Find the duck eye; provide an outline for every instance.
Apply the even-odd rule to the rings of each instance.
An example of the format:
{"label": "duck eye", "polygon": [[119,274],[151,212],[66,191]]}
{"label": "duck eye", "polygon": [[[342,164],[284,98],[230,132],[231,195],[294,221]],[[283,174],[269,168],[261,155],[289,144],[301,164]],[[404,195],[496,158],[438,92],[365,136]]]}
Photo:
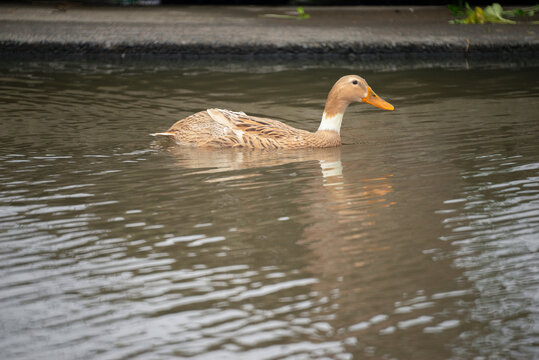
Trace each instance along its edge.
{"label": "duck eye", "polygon": [[357,80],[353,80],[352,83],[353,85],[357,85],[358,83],[358,81]]}

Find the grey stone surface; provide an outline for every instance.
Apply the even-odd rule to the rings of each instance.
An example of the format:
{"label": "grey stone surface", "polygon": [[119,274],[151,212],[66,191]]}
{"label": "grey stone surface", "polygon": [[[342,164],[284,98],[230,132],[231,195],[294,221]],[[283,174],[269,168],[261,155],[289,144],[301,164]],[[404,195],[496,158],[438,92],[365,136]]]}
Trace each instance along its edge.
{"label": "grey stone surface", "polygon": [[244,57],[339,57],[343,58],[373,56],[449,57],[453,56],[520,57],[536,58],[539,54],[539,26],[529,24],[507,25],[452,25],[447,22],[452,17],[445,7],[314,7],[305,9],[312,17],[307,20],[265,18],[264,14],[286,13],[295,9],[283,7],[197,7],[193,6],[155,7],[115,7],[73,6],[64,11],[51,6],[39,5],[1,4],[0,9],[0,53],[56,56],[67,55],[111,55],[115,56],[160,54],[187,57],[233,56]]}

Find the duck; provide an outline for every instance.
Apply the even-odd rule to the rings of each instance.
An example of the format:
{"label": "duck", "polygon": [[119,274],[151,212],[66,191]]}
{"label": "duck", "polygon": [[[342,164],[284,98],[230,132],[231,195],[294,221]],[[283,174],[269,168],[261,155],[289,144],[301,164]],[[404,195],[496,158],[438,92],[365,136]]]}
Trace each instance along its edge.
{"label": "duck", "polygon": [[228,110],[213,108],[198,112],[176,122],[165,132],[159,132],[150,135],[170,138],[180,145],[207,148],[240,148],[269,150],[274,149],[295,149],[336,147],[342,145],[340,131],[344,113],[350,104],[356,102],[363,102],[385,110],[393,111],[395,107],[377,95],[362,77],[355,75],[347,75],[340,78],[333,86],[328,95],[320,125],[315,132],[295,128],[277,120],[247,115],[243,112],[236,112]]}

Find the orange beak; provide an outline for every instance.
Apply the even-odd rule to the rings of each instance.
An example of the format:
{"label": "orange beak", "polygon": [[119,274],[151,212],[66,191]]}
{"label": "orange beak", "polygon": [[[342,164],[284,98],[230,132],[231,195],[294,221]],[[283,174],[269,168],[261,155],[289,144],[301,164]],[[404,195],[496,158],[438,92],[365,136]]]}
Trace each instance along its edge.
{"label": "orange beak", "polygon": [[384,100],[377,95],[371,88],[372,87],[368,87],[368,93],[366,97],[362,99],[362,102],[364,102],[372,105],[385,110],[394,110],[394,106]]}

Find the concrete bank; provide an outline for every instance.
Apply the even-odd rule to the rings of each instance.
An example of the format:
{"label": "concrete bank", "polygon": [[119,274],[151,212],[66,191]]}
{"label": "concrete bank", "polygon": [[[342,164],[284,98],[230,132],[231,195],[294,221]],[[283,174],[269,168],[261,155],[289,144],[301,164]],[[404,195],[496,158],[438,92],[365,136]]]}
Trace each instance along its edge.
{"label": "concrete bank", "polygon": [[539,58],[539,25],[452,25],[447,22],[452,17],[445,7],[308,7],[304,10],[311,15],[309,20],[281,19],[262,16],[266,14],[279,14],[295,10],[287,7],[201,7],[189,6],[130,8],[83,6],[74,6],[64,9],[41,5],[0,4],[0,54],[40,56],[91,55],[120,56],[161,54],[188,58],[230,56],[252,58],[282,57],[291,58],[326,57],[349,58],[399,56],[415,58],[445,57],[528,58]]}

